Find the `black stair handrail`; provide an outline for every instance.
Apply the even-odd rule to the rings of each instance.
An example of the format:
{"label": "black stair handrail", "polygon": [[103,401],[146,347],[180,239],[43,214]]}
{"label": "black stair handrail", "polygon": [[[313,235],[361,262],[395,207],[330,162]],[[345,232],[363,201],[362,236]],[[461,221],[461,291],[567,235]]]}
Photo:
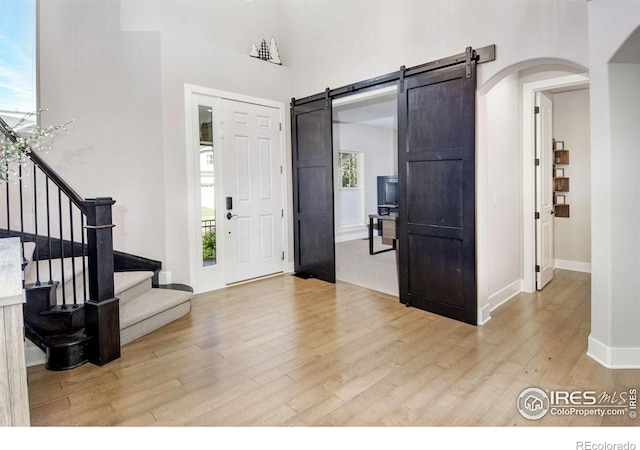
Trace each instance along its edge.
{"label": "black stair handrail", "polygon": [[[50,276],[52,272],[51,261],[55,254],[62,259],[71,255],[73,277],[72,281],[73,301],[76,306],[76,297],[75,256],[82,256],[82,279],[84,295],[85,334],[89,337],[88,360],[96,365],[103,365],[120,357],[120,341],[119,300],[115,297],[114,280],[114,257],[112,231],[112,206],[115,202],[110,197],[90,198],[83,198],[39,155],[29,147],[24,153],[33,164],[33,222],[35,234],[36,250],[41,245],[46,247]],[[47,230],[45,235],[40,234],[38,228],[38,181],[36,168],[45,175],[44,183]],[[20,229],[17,233],[22,239],[24,247],[25,230],[23,187],[23,167],[20,163],[18,170]],[[52,238],[50,222],[50,206],[57,199],[58,206],[59,238]],[[19,137],[0,116],[0,131],[14,144]],[[63,226],[63,193],[68,203],[68,229],[71,241],[65,241]],[[7,200],[7,232],[11,234],[10,195],[9,184],[5,183]],[[64,264],[61,264],[63,304],[66,304]],[[49,193],[49,182],[58,188],[58,195],[51,199]],[[75,242],[74,230],[78,226],[80,230],[81,242]],[[73,204],[79,212],[80,220],[74,224]],[[36,286],[40,286],[39,264],[36,264],[37,279]],[[60,248],[53,248],[52,242],[59,240]],[[79,246],[81,254],[74,253]],[[85,280],[88,279],[88,297]],[[49,280],[48,284],[53,284],[53,280]],[[1,170],[8,170],[8,166]],[[27,302],[29,294],[27,290]]]}
{"label": "black stair handrail", "polygon": [[[83,197],[78,194],[41,156],[31,149],[26,153],[31,161],[58,187],[62,190],[71,201],[86,215]],[[18,137],[14,131],[7,124],[1,116],[0,118],[0,131],[14,143],[16,142]]]}

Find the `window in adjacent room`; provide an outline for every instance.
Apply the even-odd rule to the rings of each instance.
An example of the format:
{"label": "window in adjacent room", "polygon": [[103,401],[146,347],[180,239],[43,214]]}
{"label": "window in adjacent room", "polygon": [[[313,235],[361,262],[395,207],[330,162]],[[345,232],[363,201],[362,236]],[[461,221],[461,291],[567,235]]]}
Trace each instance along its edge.
{"label": "window in adjacent room", "polygon": [[360,187],[359,173],[360,169],[360,154],[355,152],[339,152],[338,157],[341,176],[341,188],[356,188]]}

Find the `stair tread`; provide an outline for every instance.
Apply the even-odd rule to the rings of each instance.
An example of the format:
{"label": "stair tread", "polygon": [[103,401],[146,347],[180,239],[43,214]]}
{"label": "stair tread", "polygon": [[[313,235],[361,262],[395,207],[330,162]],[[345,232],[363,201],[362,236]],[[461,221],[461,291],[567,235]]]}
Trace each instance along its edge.
{"label": "stair tread", "polygon": [[114,287],[116,295],[128,289],[133,286],[153,277],[154,273],[151,271],[130,271],[126,272],[114,272]]}
{"label": "stair tread", "polygon": [[[46,282],[51,278],[55,281],[61,281],[62,270],[61,265],[64,264],[65,282],[69,282],[72,278],[73,268],[75,263],[75,271],[76,275],[81,275],[83,267],[83,257],[77,257],[73,258],[64,258],[62,264],[60,259],[52,260],[51,270],[52,276],[49,276],[49,264],[48,260],[42,260],[35,262],[39,266],[40,278],[41,282]],[[116,296],[128,289],[134,286],[152,278],[154,274],[153,271],[129,271],[125,272],[114,272],[114,288]],[[25,272],[25,284],[32,284],[36,282],[36,274],[35,265],[30,264],[28,268]],[[77,289],[78,293],[82,291],[82,278],[80,278]],[[58,304],[63,304],[62,299],[58,297]],[[68,293],[67,298],[71,297],[72,293]],[[84,267],[87,267],[85,262]]]}
{"label": "stair tread", "polygon": [[160,313],[185,302],[190,300],[193,296],[191,292],[180,290],[153,288],[125,304],[121,308],[121,321],[120,328],[122,329]]}
{"label": "stair tread", "polygon": [[[125,272],[114,272],[114,280],[117,293],[128,288],[137,283],[153,276],[153,271],[129,271]],[[49,264],[48,260],[41,260],[36,262],[40,269],[40,280],[44,282],[51,278],[56,281],[61,281],[62,271],[60,259],[53,259],[51,271],[54,276],[50,277],[49,272]],[[82,261],[83,257],[76,257],[72,258],[64,258],[64,262],[65,282],[71,280],[73,273],[74,262],[75,264],[75,274],[81,274],[83,267]],[[25,277],[25,283],[30,284],[36,282],[36,270],[31,270],[28,276]],[[86,256],[85,258],[85,269],[86,267]],[[120,291],[117,287],[121,287]]]}

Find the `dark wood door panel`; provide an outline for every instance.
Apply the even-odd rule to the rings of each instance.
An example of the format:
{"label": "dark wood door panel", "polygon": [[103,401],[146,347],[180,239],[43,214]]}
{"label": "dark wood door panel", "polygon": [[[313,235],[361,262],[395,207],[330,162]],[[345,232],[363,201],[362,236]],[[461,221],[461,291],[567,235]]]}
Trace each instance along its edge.
{"label": "dark wood door panel", "polygon": [[324,193],[333,187],[327,184],[331,182],[330,178],[331,174],[327,174],[327,167],[323,166],[304,166],[301,163],[297,169],[297,174],[298,200],[296,204],[296,209],[299,214],[307,216],[317,216],[320,218],[324,218],[332,205],[330,199]]}
{"label": "dark wood door panel", "polygon": [[333,162],[331,112],[330,103],[324,100],[292,106],[293,193],[294,209],[294,268],[297,274],[316,277],[326,281],[335,282],[334,206],[333,185]]}
{"label": "dark wood door panel", "polygon": [[477,305],[475,237],[475,63],[467,77],[466,65],[460,64],[409,77],[405,81],[403,91],[399,97],[399,188],[401,199],[398,227],[399,232],[400,300],[406,304],[473,324],[477,322]]}
{"label": "dark wood door panel", "polygon": [[[440,80],[440,76],[431,76],[430,85],[421,87],[418,80],[412,80],[407,83],[408,107],[412,113],[409,117],[407,138],[411,144],[406,150],[410,153],[428,151],[438,152],[449,149],[462,147],[464,136],[460,132],[463,122],[463,80],[459,78]],[[452,69],[441,69],[451,74]],[[429,104],[428,108],[422,107]]]}
{"label": "dark wood door panel", "polygon": [[407,199],[409,205],[415,205],[407,210],[409,223],[426,224],[437,227],[462,227],[463,209],[463,196],[462,187],[463,161],[459,159],[446,159],[432,160],[426,159],[422,161],[407,161],[407,180],[408,184]]}

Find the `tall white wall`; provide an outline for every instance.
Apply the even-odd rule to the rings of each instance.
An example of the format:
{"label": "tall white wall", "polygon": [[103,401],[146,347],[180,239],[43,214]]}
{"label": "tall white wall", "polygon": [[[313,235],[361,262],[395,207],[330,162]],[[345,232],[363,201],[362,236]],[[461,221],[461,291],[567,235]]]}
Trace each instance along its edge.
{"label": "tall white wall", "polygon": [[[638,330],[638,320],[640,312],[640,234],[637,229],[640,222],[640,202],[638,198],[639,183],[637,179],[640,172],[640,154],[639,150],[640,134],[640,92],[637,88],[640,84],[640,58],[636,64],[610,64],[611,136],[611,173],[612,177],[611,190],[612,233],[611,238],[611,247],[614,255],[611,266],[612,272],[612,288],[611,295],[614,301],[612,312],[612,341],[616,347],[636,347],[640,357],[640,332]],[[637,362],[640,368],[640,358]]]}
{"label": "tall white wall", "polygon": [[[173,282],[189,282],[188,242],[191,231],[188,226],[188,193],[185,148],[184,83],[288,104],[291,94],[289,86],[292,70],[286,65],[278,66],[248,56],[251,43],[259,44],[261,39],[269,40],[271,36],[278,37],[277,9],[267,3],[174,1],[156,2],[122,1],[122,26],[127,29],[152,31],[159,30],[161,38],[162,129],[165,189],[166,255],[165,269],[171,271]],[[283,163],[284,167],[290,168],[290,151],[286,151],[288,158]],[[292,248],[292,231],[289,223],[289,248]],[[283,127],[288,130],[288,120],[284,120]],[[291,195],[286,196],[291,210]]]}
{"label": "tall white wall", "polygon": [[323,91],[327,87],[337,87],[397,70],[402,65],[409,67],[463,52],[468,45],[477,48],[493,44],[497,46],[497,61],[478,67],[478,87],[482,86],[495,75],[511,66],[537,59],[569,59],[584,67],[588,67],[588,48],[585,44],[588,38],[586,2],[576,1],[493,1],[434,0],[430,1],[321,1],[289,2],[280,10],[283,41],[287,45],[288,58],[297,75],[293,78],[295,96],[300,97]]}
{"label": "tall white wall", "polygon": [[48,109],[42,116],[43,124],[57,124],[72,119],[77,121],[69,126],[69,134],[55,140],[52,151],[44,156],[80,194],[86,197],[111,196],[117,201],[114,207],[114,248],[161,260],[165,259],[165,195],[162,126],[162,100],[160,39],[158,33],[141,33],[121,32],[119,26],[119,3],[112,1],[57,1],[39,3],[39,69],[40,107]]}
{"label": "tall white wall", "polygon": [[592,279],[591,330],[588,354],[605,365],[613,367],[640,367],[640,330],[637,325],[640,291],[638,276],[640,265],[637,256],[640,252],[638,232],[629,228],[638,228],[638,201],[630,197],[639,190],[637,141],[638,142],[638,96],[637,45],[628,48],[637,60],[615,61],[619,63],[635,63],[630,68],[611,63],[617,52],[640,26],[640,2],[589,1],[590,104],[594,106],[591,110],[591,184],[592,210],[591,214],[592,232]]}
{"label": "tall white wall", "polygon": [[[114,245],[116,249],[163,261],[165,270],[172,271],[174,282],[189,283],[186,148],[185,150],[184,83],[287,103],[290,98],[289,85],[290,69],[248,57],[248,51],[252,40],[271,37],[266,28],[275,29],[274,13],[254,9],[253,22],[242,5],[213,2],[174,2],[62,1],[41,2],[39,34],[40,105],[51,110],[43,116],[47,124],[76,119],[68,135],[55,141],[55,150],[44,156],[84,196],[112,196],[117,202],[114,208]],[[246,38],[246,46],[236,38],[239,32]],[[249,29],[261,32],[256,36],[248,34]],[[288,131],[288,120],[283,125]]]}
{"label": "tall white wall", "polygon": [[489,200],[488,204],[489,230],[489,246],[491,250],[489,260],[489,288],[492,295],[520,278],[520,245],[521,228],[520,224],[521,172],[521,154],[519,150],[519,119],[518,108],[519,102],[517,76],[512,76],[507,78],[491,91],[487,98],[487,113],[486,117],[488,130],[487,155],[488,159],[488,186]]}
{"label": "tall white wall", "polygon": [[520,198],[521,200],[521,151],[519,143],[519,75],[516,73],[503,80],[485,95],[478,97],[477,114],[477,197],[477,229],[479,284],[479,306],[482,315],[480,321],[488,320],[490,310],[520,291],[521,268],[522,264],[521,246],[522,232]]}
{"label": "tall white wall", "polygon": [[554,222],[554,250],[557,267],[586,271],[590,270],[591,256],[591,186],[589,104],[589,89],[582,89],[575,91],[558,93],[554,95],[553,105],[554,137],[558,140],[564,141],[565,148],[569,150],[570,164],[566,166],[561,166],[565,171],[565,176],[570,177],[570,191],[566,195],[566,202],[570,204],[570,218],[555,217]]}
{"label": "tall white wall", "polygon": [[[233,52],[172,35],[162,34],[161,54],[162,58],[162,129],[165,189],[166,195],[165,209],[166,235],[166,269],[172,272],[173,282],[188,282],[188,249],[189,230],[188,225],[188,191],[185,140],[184,83],[285,103],[290,98],[287,85],[290,69]],[[289,170],[291,166],[289,149],[282,164]],[[288,121],[285,116],[282,128],[288,130]],[[285,136],[291,135],[287,130]]]}

